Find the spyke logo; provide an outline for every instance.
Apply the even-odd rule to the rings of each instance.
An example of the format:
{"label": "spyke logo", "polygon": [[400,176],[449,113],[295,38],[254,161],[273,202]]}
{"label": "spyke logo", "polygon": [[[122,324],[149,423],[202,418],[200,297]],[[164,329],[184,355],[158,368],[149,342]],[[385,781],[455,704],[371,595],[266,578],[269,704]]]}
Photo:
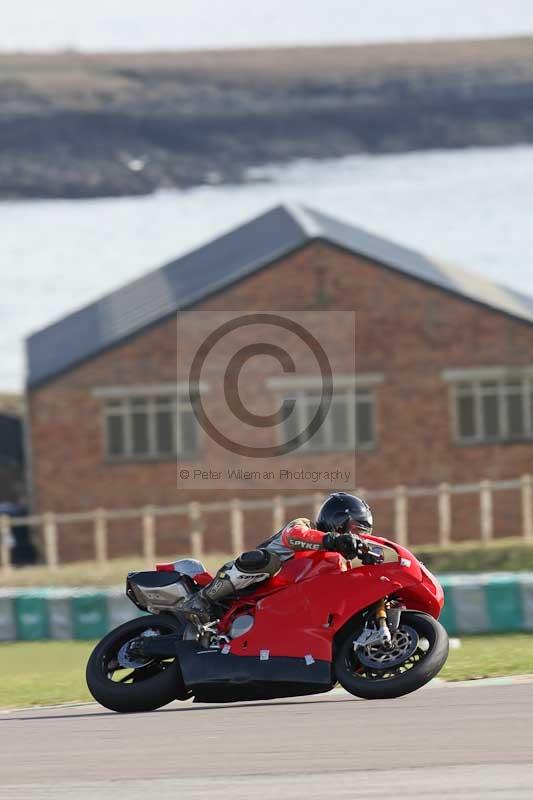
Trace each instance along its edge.
{"label": "spyke logo", "polygon": [[[178,395],[177,420],[178,488],[278,488],[290,484],[302,488],[307,482],[315,491],[323,485],[354,484],[354,452],[350,446],[355,406],[346,390],[354,386],[355,316],[352,312],[309,311],[280,313],[268,312],[233,313],[187,312],[178,316]],[[343,402],[338,403],[335,394],[338,382],[345,393]],[[194,452],[186,452],[179,442],[194,442]]]}

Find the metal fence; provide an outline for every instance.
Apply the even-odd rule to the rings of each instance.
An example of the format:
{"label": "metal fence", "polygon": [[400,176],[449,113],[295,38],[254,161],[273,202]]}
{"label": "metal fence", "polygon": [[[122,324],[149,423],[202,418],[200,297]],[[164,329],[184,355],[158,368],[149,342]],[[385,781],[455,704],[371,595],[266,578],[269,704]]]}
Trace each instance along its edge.
{"label": "metal fence", "polygon": [[[142,529],[142,555],[148,562],[156,559],[156,542],[157,520],[163,517],[185,517],[188,523],[190,555],[201,559],[205,550],[203,516],[213,512],[227,514],[230,537],[231,551],[236,554],[244,549],[244,512],[250,510],[272,510],[272,530],[277,530],[283,526],[286,509],[304,504],[317,509],[323,498],[320,494],[309,495],[217,502],[201,504],[196,502],[174,506],[119,509],[112,510],[100,508],[93,511],[57,514],[52,512],[23,517],[0,516],[0,567],[3,574],[10,572],[10,544],[14,527],[24,525],[41,528],[42,534],[44,563],[52,570],[59,567],[58,527],[81,522],[92,524],[94,560],[103,565],[108,562],[109,522],[117,520],[140,520]],[[438,544],[444,547],[452,542],[452,507],[454,495],[478,495],[480,541],[487,544],[494,536],[494,520],[493,496],[495,492],[520,491],[522,532],[523,539],[533,542],[533,476],[527,474],[518,479],[499,481],[484,480],[476,483],[462,484],[443,483],[432,487],[413,487],[399,486],[389,490],[367,491],[363,488],[355,489],[356,493],[368,500],[391,500],[394,508],[394,537],[400,544],[408,545],[409,500],[422,497],[435,497],[438,523]]]}

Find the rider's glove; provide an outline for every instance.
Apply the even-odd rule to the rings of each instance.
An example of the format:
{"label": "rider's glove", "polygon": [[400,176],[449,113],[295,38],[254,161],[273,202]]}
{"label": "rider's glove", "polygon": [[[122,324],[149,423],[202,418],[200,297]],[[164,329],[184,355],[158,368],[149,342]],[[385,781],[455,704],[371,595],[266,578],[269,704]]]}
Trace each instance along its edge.
{"label": "rider's glove", "polygon": [[329,533],[324,536],[323,541],[324,548],[327,550],[334,551],[339,553],[349,560],[355,558],[358,554],[358,546],[360,541],[357,537],[350,533],[342,534],[333,534]]}

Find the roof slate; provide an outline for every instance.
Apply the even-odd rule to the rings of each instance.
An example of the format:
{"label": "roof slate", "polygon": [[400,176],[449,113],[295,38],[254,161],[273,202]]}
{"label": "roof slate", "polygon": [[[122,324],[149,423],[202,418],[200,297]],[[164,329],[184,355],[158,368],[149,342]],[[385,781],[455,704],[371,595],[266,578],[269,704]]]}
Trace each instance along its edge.
{"label": "roof slate", "polygon": [[149,325],[196,303],[314,240],[326,241],[407,275],[533,324],[533,298],[524,295],[478,276],[438,262],[430,257],[305,206],[287,205],[275,207],[224,235],[114,291],[28,337],[27,342],[27,382],[29,387],[37,385],[137,333]]}

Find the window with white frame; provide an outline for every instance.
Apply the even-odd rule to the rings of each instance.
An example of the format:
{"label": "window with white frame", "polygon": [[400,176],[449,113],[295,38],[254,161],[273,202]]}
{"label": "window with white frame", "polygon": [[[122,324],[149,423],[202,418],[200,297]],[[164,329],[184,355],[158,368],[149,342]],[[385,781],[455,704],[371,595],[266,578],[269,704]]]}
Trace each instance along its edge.
{"label": "window with white frame", "polygon": [[533,439],[533,374],[529,375],[526,371],[511,372],[500,370],[487,370],[486,372],[476,371],[469,378],[467,373],[460,373],[463,378],[453,381],[452,393],[454,424],[456,441],[463,443],[479,443],[525,441]]}
{"label": "window with white frame", "polygon": [[148,458],[159,459],[170,458],[174,456],[193,456],[198,450],[198,425],[191,407],[188,395],[180,393],[173,392],[120,394],[120,392],[110,393],[103,398],[105,445],[107,457],[112,460],[127,460]]}
{"label": "window with white frame", "polygon": [[290,386],[290,378],[271,382],[281,393],[285,403],[291,403],[293,410],[283,422],[283,436],[285,442],[301,435],[298,452],[322,452],[364,450],[374,449],[376,443],[375,426],[375,403],[374,382],[380,382],[381,378],[355,386],[355,378],[334,380],[333,394],[330,408],[320,428],[311,437],[301,436],[316,414],[320,406],[322,391],[320,387],[311,385],[306,386],[304,381],[299,385]]}

